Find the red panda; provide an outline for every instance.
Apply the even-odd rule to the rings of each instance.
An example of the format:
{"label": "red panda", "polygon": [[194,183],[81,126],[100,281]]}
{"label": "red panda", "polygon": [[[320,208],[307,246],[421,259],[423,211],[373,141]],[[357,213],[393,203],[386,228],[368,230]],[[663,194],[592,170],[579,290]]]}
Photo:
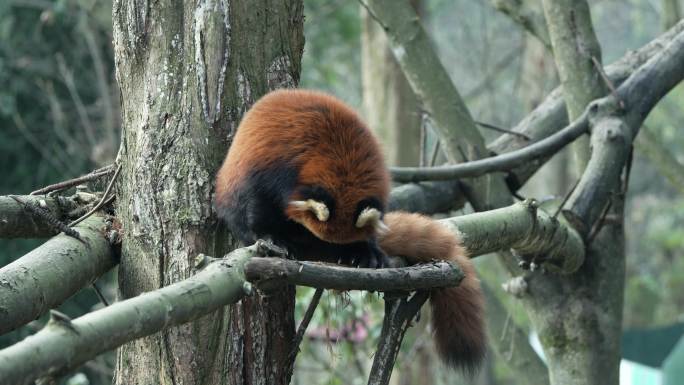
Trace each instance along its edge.
{"label": "red panda", "polygon": [[483,357],[485,348],[482,293],[472,265],[456,237],[438,223],[420,215],[403,213],[385,213],[390,192],[390,178],[379,144],[371,132],[353,110],[334,97],[319,92],[300,90],[278,90],[265,95],[246,113],[238,128],[227,156],[217,175],[214,205],[218,215],[241,242],[249,245],[259,239],[269,239],[299,259],[329,261],[371,268],[387,266],[387,254],[403,256],[413,263],[438,259],[454,261],[460,265],[466,276],[457,288],[435,289],[432,294],[433,319],[438,349],[448,363],[468,369],[476,367]]}

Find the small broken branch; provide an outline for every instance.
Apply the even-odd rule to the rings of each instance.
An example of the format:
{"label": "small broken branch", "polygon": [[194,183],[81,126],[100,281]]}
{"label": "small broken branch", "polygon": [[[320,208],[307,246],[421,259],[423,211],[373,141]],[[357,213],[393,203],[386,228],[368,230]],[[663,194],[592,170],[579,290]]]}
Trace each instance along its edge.
{"label": "small broken branch", "polygon": [[114,198],[114,196],[108,197],[120,172],[121,168],[121,165],[118,165],[115,172],[108,185],[100,201],[89,211],[79,218],[75,220],[69,224],[70,227],[74,226],[82,221],[87,218],[101,208],[106,204],[110,203]]}
{"label": "small broken branch", "polygon": [[296,334],[292,343],[292,349],[288,356],[288,377],[291,377],[294,369],[294,365],[299,351],[299,347],[302,341],[307,328],[320,301],[324,290],[319,288],[315,292],[299,325]]}
{"label": "small broken branch", "polygon": [[81,184],[85,182],[101,178],[112,173],[114,170],[114,164],[97,169],[85,175],[79,177],[54,184],[46,186],[30,193],[30,195],[35,195],[46,194],[50,192],[62,190]]}

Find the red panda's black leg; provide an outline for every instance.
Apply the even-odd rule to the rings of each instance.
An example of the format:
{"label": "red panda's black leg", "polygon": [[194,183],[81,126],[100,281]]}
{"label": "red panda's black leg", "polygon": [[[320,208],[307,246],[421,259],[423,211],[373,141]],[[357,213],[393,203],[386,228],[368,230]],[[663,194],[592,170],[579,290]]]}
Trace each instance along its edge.
{"label": "red panda's black leg", "polygon": [[389,258],[379,247],[376,240],[374,239],[369,241],[369,249],[368,268],[383,268],[389,266]]}

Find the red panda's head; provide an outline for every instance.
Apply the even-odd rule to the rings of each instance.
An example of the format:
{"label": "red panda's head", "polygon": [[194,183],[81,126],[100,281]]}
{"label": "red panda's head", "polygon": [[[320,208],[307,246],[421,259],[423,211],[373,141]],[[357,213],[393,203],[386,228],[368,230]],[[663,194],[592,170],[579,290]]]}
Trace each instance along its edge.
{"label": "red panda's head", "polygon": [[340,162],[328,162],[322,160],[310,162],[300,170],[299,183],[290,197],[286,209],[286,217],[301,224],[319,239],[333,243],[348,243],[367,240],[386,230],[382,220],[386,204],[389,187],[389,178],[382,160],[367,169],[356,164],[351,168],[340,167]]}

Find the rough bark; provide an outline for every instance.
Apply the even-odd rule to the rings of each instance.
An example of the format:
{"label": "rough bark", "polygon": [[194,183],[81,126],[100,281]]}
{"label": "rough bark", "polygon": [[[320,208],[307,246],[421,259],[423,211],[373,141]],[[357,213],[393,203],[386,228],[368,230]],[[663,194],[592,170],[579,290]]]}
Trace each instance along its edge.
{"label": "rough bark", "polygon": [[[28,384],[38,377],[58,377],[100,354],[135,339],[196,319],[254,293],[252,282],[261,287],[284,281],[299,285],[342,290],[357,290],[409,293],[417,290],[457,286],[464,277],[458,265],[447,262],[437,262],[401,268],[375,269],[361,269],[316,263],[298,262],[285,259],[264,257],[261,245],[257,244],[249,247],[236,249],[224,258],[218,259],[200,255],[194,259],[194,270],[200,270],[195,275],[175,283],[114,304],[73,320],[57,312],[51,313],[51,321],[38,333],[6,349],[0,350],[0,377],[4,384]],[[381,345],[389,343],[398,348],[403,333],[410,324],[402,322],[391,327],[402,327],[401,335],[381,341]],[[428,291],[424,291],[421,302],[411,301],[414,315],[426,299]],[[391,373],[394,358],[385,362],[385,368]]]}
{"label": "rough bark", "polygon": [[[379,25],[372,19],[363,7],[361,12],[362,26],[361,40],[362,44],[362,82],[364,115],[369,126],[380,138],[385,145],[385,153],[389,165],[406,166],[419,164],[420,150],[416,145],[420,140],[420,133],[422,120],[419,101],[413,92],[391,51],[388,44],[386,35]],[[418,2],[413,0],[414,9]]]}
{"label": "rough bark", "polygon": [[536,264],[544,266],[555,272],[566,273],[571,273],[577,270],[584,260],[585,248],[584,243],[578,233],[564,221],[560,221],[538,208],[536,203],[532,199],[503,208],[440,220],[445,225],[458,234],[471,257],[482,255],[500,250],[513,249],[520,255],[536,255],[532,259]]}
{"label": "rough bark", "polygon": [[[0,196],[0,238],[43,238],[55,235],[59,231],[42,217],[38,217],[14,199],[9,196]],[[54,197],[42,196],[22,195],[16,197],[22,202],[33,205],[37,205],[47,211],[55,218],[61,220],[67,216],[68,212],[76,208],[79,205],[71,198],[58,196]]]}
{"label": "rough bark", "polygon": [[75,238],[61,234],[56,236],[17,260],[0,269],[0,333],[3,334],[35,319],[49,310],[58,306],[78,291],[92,282],[98,277],[116,265],[117,261],[109,241],[104,216],[93,215],[75,228],[83,242]]}
{"label": "rough bark", "polygon": [[[546,296],[537,296],[530,316],[539,332],[542,345],[547,355],[551,384],[618,384],[624,276],[624,235],[622,229],[622,210],[621,197],[616,196],[610,212],[619,219],[602,229],[599,238],[589,245],[586,263],[571,279],[562,278],[555,282],[548,279],[532,279],[532,287],[537,284],[545,288]],[[543,4],[569,119],[576,120],[593,100],[601,98],[609,92],[607,83],[601,77],[602,66],[600,47],[593,28],[587,1],[543,0]],[[576,172],[586,181],[591,177],[597,185],[613,185],[615,195],[620,186],[612,181],[618,181],[626,158],[601,166],[611,170],[610,175],[596,175],[592,170],[599,152],[597,139],[606,135],[591,130],[591,153],[588,145],[589,137],[580,138],[573,146]],[[570,200],[585,206],[591,204],[604,211],[600,197],[595,196],[596,190],[588,189],[581,181]],[[580,234],[587,235],[579,228]],[[557,301],[561,296],[565,301]]]}
{"label": "rough bark", "polygon": [[[102,353],[120,346],[124,343],[197,318],[238,300],[251,292],[251,286],[245,281],[244,264],[257,252],[255,247],[237,249],[224,259],[213,262],[197,274],[183,281],[116,303],[73,320],[66,318],[56,313],[52,314],[50,322],[39,332],[8,348],[0,351],[0,372],[4,385],[32,384],[35,378],[49,376],[58,377]],[[132,383],[132,378],[126,383]]]}
{"label": "rough bark", "polygon": [[[214,175],[228,148],[228,139],[237,126],[241,116],[258,97],[271,89],[295,86],[299,77],[300,61],[303,45],[301,0],[220,1],[216,0],[139,2],[116,0],[114,4],[114,43],[117,81],[121,90],[123,131],[120,158],[123,167],[117,193],[118,213],[125,231],[119,277],[120,296],[126,299],[170,284],[191,275],[192,256],[202,253],[223,255],[231,243],[212,213],[211,203]],[[128,344],[118,350],[115,384],[207,384],[218,383],[283,384],[289,381],[282,368],[294,326],[292,311],[294,289],[287,286],[266,298],[256,295],[226,311],[218,311],[201,319]]]}

